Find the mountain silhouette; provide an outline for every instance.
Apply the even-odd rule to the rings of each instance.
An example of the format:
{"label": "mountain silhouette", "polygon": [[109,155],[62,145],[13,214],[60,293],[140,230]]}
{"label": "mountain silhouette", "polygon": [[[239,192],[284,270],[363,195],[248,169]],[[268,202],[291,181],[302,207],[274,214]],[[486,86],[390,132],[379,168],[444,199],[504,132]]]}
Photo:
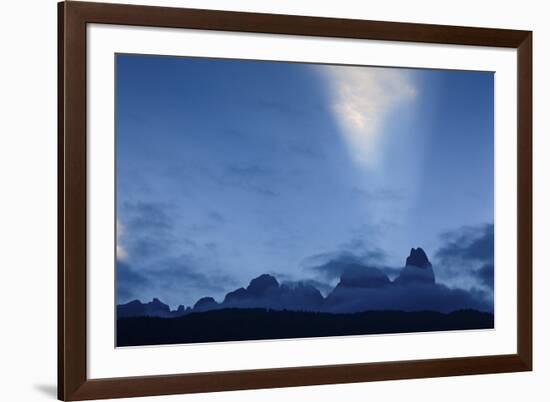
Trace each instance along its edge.
{"label": "mountain silhouette", "polygon": [[271,292],[276,292],[279,287],[279,283],[274,276],[268,274],[264,274],[252,280],[246,290],[252,296],[260,297],[268,295]]}
{"label": "mountain silhouette", "polygon": [[263,274],[256,278],[252,279],[247,288],[239,288],[229,293],[225,296],[224,301],[217,307],[222,308],[267,308],[280,310],[285,309],[291,310],[314,311],[320,311],[324,299],[319,290],[309,284],[299,283],[293,285],[287,284],[280,285],[274,276],[267,274]]}
{"label": "mountain silhouette", "polygon": [[147,304],[136,300],[117,306],[117,346],[128,346],[292,338],[414,332],[494,328],[493,303],[477,293],[448,287],[436,282],[433,268],[423,248],[413,248],[405,261],[405,265],[393,281],[380,269],[363,264],[356,259],[348,259],[333,262],[341,273],[337,285],[324,297],[318,289],[307,282],[281,283],[272,275],[264,274],[252,279],[246,287],[241,287],[227,293],[220,303],[212,297],[202,297],[191,307],[180,306],[174,311],[156,298]]}
{"label": "mountain silhouette", "polygon": [[211,297],[203,297],[197,301],[193,307],[193,311],[205,311],[216,308],[220,305],[215,301],[215,299]]}
{"label": "mountain silhouette", "polygon": [[433,267],[428,258],[426,254],[422,248],[418,247],[419,248],[412,248],[409,255],[406,260],[406,266],[413,266],[421,268]]}
{"label": "mountain silhouette", "polygon": [[432,265],[423,249],[419,247],[418,249],[412,248],[410,254],[406,260],[406,264],[394,282],[396,284],[407,284],[414,283],[435,284],[435,276]]}
{"label": "mountain silhouette", "polygon": [[117,306],[118,318],[145,316],[168,318],[221,309],[247,309],[258,308],[263,309],[339,313],[355,313],[374,310],[424,311],[434,311],[446,313],[463,309],[492,312],[492,301],[484,299],[477,294],[458,289],[452,289],[436,282],[432,265],[423,249],[419,247],[412,248],[403,268],[393,281],[379,269],[351,260],[342,266],[343,271],[336,286],[324,297],[317,288],[308,283],[280,284],[273,275],[263,274],[251,280],[247,287],[241,287],[227,293],[221,303],[210,297],[201,297],[192,308],[182,306],[173,311],[157,298],[148,303],[142,303],[138,300]]}
{"label": "mountain silhouette", "polygon": [[128,317],[147,316],[166,317],[170,317],[175,315],[170,310],[169,306],[161,302],[158,298],[154,298],[151,302],[147,303],[142,303],[138,300],[134,300],[128,303],[117,306],[117,318]]}

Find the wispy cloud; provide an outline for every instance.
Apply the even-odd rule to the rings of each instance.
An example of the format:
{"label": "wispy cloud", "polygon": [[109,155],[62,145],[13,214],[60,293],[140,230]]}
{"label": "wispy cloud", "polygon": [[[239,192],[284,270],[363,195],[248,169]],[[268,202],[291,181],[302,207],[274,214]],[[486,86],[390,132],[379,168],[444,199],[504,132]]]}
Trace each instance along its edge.
{"label": "wispy cloud", "polygon": [[116,256],[117,260],[121,261],[125,261],[128,257],[127,251],[126,250],[122,244],[122,238],[124,231],[124,227],[121,222],[117,219],[116,224]]}
{"label": "wispy cloud", "polygon": [[353,160],[362,167],[371,168],[376,167],[380,159],[380,147],[386,121],[394,108],[403,103],[414,99],[417,91],[412,78],[407,70],[393,68],[326,66],[322,66],[317,69],[327,82],[330,92],[332,109]]}
{"label": "wispy cloud", "polygon": [[139,202],[124,202],[119,208],[119,218],[117,218],[117,244],[116,251],[118,260],[133,264],[142,263],[146,260],[156,259],[166,253],[175,242],[172,214],[173,206],[162,203],[137,201]]}
{"label": "wispy cloud", "polygon": [[465,288],[472,287],[489,289],[492,293],[493,286],[494,268],[494,224],[482,224],[482,225],[462,227],[456,230],[443,233],[441,236],[443,243],[435,255],[440,271],[440,276],[449,283],[456,286]]}
{"label": "wispy cloud", "polygon": [[441,236],[445,243],[437,252],[437,257],[446,260],[473,260],[483,262],[492,262],[494,257],[494,224],[483,224],[476,226],[468,226],[452,231],[445,232]]}
{"label": "wispy cloud", "polygon": [[357,269],[361,270],[368,267],[372,268],[376,268],[383,272],[393,280],[399,273],[402,267],[394,267],[384,264],[385,256],[382,250],[376,249],[363,254],[357,254],[352,252],[346,251],[331,253],[324,253],[311,256],[305,259],[302,264],[306,269],[318,275],[325,280],[330,280],[339,279],[343,273],[352,269]]}
{"label": "wispy cloud", "polygon": [[119,260],[116,265],[116,284],[117,302],[120,303],[126,302],[136,298],[139,298],[144,289],[148,288],[150,284],[147,278],[128,264]]}

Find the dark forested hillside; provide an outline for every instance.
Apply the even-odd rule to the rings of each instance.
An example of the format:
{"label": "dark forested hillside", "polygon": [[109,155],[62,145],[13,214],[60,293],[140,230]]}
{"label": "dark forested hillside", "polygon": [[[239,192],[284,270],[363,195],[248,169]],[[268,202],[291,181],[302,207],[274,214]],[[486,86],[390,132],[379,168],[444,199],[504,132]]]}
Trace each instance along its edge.
{"label": "dark forested hillside", "polygon": [[314,312],[282,311],[259,309],[224,309],[195,313],[173,318],[149,317],[135,317],[119,318],[117,326],[117,346],[130,346],[232,341],[313,337],[353,335],[437,331],[452,330],[483,329],[493,328],[494,322],[493,314],[480,312],[473,310],[464,310],[447,313],[427,311],[408,312],[398,311],[371,311],[349,314],[338,314]]}

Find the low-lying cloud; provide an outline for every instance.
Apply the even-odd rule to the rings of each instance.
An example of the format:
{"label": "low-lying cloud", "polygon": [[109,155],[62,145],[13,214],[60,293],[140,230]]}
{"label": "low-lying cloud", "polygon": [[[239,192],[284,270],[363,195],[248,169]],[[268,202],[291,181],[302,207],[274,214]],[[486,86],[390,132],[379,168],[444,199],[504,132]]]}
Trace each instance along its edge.
{"label": "low-lying cloud", "polygon": [[439,268],[442,279],[451,284],[464,288],[472,287],[492,292],[494,285],[494,224],[483,224],[475,226],[468,226],[444,233],[441,237],[443,244],[435,254],[436,262]]}

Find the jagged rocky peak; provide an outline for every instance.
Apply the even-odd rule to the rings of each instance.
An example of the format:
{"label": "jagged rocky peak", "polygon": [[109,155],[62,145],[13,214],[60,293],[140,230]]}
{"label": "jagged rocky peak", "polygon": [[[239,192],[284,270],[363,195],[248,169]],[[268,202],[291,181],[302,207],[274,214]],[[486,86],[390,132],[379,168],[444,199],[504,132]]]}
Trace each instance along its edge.
{"label": "jagged rocky peak", "polygon": [[155,299],[154,297],[150,303],[151,305],[160,306],[164,306],[165,304],[159,300],[159,299],[155,297]]}
{"label": "jagged rocky peak", "polygon": [[157,311],[161,311],[165,313],[169,313],[170,311],[170,307],[157,298],[153,298],[152,302],[147,303],[146,307],[149,311],[153,313]]}
{"label": "jagged rocky peak", "polygon": [[193,308],[193,309],[198,311],[211,309],[212,308],[216,307],[218,303],[211,297],[203,297],[196,302]]}
{"label": "jagged rocky peak", "polygon": [[420,248],[412,248],[409,256],[406,260],[406,265],[401,271],[399,276],[395,280],[393,283],[403,285],[412,283],[435,284],[435,274],[432,265],[423,249],[419,247]]}
{"label": "jagged rocky peak", "polygon": [[306,311],[310,310],[317,311],[321,308],[324,298],[318,289],[310,284],[301,282],[295,282],[293,283],[283,283],[280,288],[279,306],[284,309]]}
{"label": "jagged rocky peak", "polygon": [[226,294],[224,301],[224,303],[228,303],[245,299],[249,296],[247,290],[241,287],[237,289]]}
{"label": "jagged rocky peak", "polygon": [[413,266],[421,268],[427,268],[432,266],[426,254],[422,248],[418,247],[419,248],[411,248],[410,254],[406,260],[406,266]]}
{"label": "jagged rocky peak", "polygon": [[252,295],[256,296],[260,296],[265,294],[270,290],[279,288],[279,284],[275,277],[271,275],[267,274],[263,274],[258,277],[252,280],[246,290]]}
{"label": "jagged rocky peak", "polygon": [[119,305],[117,307],[117,317],[147,316],[155,316],[166,317],[171,314],[170,307],[162,302],[158,298],[154,298],[151,302],[143,303],[138,300],[134,300],[128,303]]}

